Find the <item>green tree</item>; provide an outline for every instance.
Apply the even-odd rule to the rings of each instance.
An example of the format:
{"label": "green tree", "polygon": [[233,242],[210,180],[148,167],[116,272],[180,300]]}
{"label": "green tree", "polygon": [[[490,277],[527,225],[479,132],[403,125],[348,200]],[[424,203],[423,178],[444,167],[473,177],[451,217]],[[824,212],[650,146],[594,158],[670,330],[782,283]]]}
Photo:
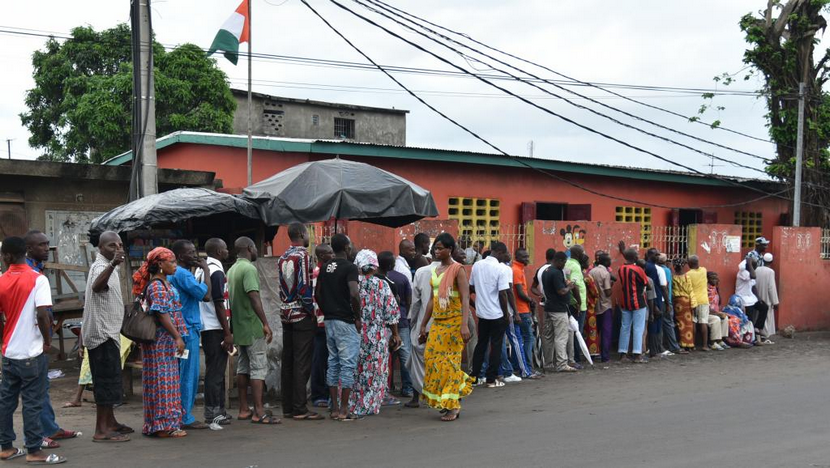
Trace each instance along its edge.
{"label": "green tree", "polygon": [[[743,61],[751,69],[745,80],[757,74],[763,78],[763,86],[760,91],[766,100],[769,135],[776,146],[776,158],[767,165],[767,173],[794,187],[796,152],[799,82],[806,85],[802,200],[810,204],[802,206],[802,225],[830,227],[830,212],[814,205],[830,206],[830,174],[830,151],[830,95],[822,89],[830,77],[830,50],[816,51],[817,33],[826,29],[827,23],[823,15],[827,13],[830,0],[768,0],[765,10],[743,16],[739,23],[748,44]],[[727,86],[734,83],[733,75],[724,74],[714,78],[718,82]],[[701,114],[711,107],[707,104],[701,107]],[[713,95],[703,95],[704,99],[712,100]]]}
{"label": "green tree", "polygon": [[[50,38],[43,49],[35,52],[32,59],[35,87],[26,93],[25,102],[29,110],[19,116],[30,132],[29,144],[44,151],[40,159],[98,163],[131,148],[133,91],[131,33],[128,25],[122,24],[99,33],[88,27],[79,27],[72,30],[72,38],[62,43]],[[230,133],[236,106],[226,76],[200,48],[192,44],[185,44],[168,52],[158,42],[153,43],[157,133],[159,137],[180,130]]]}

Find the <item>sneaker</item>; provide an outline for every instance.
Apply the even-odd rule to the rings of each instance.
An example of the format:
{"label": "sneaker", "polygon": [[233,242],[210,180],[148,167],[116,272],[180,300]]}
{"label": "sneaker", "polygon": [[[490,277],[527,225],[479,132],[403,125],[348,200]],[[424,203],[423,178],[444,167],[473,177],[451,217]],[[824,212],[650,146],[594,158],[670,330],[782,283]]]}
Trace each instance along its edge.
{"label": "sneaker", "polygon": [[720,345],[723,349],[731,349],[731,345],[730,347],[727,343],[724,342],[721,342]]}
{"label": "sneaker", "polygon": [[521,382],[522,378],[520,377],[515,375],[511,375],[511,376],[506,377],[502,380],[506,383],[510,383]]}
{"label": "sneaker", "polygon": [[486,384],[486,379],[480,378],[479,377],[473,385],[474,387],[478,387]]}
{"label": "sneaker", "polygon": [[668,350],[666,350],[661,353],[660,352],[660,356],[664,357],[673,356],[676,354]]}
{"label": "sneaker", "polygon": [[714,343],[709,347],[717,351],[722,351],[726,348],[721,347],[718,343]]}

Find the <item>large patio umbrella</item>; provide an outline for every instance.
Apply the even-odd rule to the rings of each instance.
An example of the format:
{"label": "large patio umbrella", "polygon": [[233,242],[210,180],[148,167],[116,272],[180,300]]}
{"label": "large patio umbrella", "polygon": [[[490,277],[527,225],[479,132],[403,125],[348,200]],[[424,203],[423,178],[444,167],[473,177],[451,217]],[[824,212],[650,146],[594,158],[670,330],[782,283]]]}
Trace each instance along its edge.
{"label": "large patio umbrella", "polygon": [[298,222],[304,223],[319,222],[334,219],[358,220],[391,227],[399,227],[426,217],[438,216],[436,205],[429,191],[399,176],[367,164],[335,158],[326,160],[304,163],[285,170],[267,179],[246,188],[242,196],[258,203],[263,220],[270,225]]}
{"label": "large patio umbrella", "polygon": [[234,213],[242,217],[257,220],[261,219],[257,206],[249,201],[239,197],[202,188],[182,188],[144,197],[113,209],[92,221],[89,233],[94,236],[108,230],[120,232],[142,229],[148,229],[161,224],[176,223],[183,221],[226,213]]}

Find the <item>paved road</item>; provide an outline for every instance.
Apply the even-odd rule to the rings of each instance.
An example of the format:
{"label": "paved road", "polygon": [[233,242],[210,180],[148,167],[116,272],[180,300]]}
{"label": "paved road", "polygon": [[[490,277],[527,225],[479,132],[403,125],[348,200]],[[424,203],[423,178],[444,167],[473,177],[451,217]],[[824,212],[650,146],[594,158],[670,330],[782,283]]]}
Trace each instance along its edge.
{"label": "paved road", "polygon": [[[61,453],[71,458],[69,463],[97,467],[121,465],[140,467],[181,466],[265,467],[284,466],[334,467],[352,466],[371,467],[499,467],[754,467],[830,467],[830,359],[830,335],[801,335],[795,340],[779,339],[776,345],[763,348],[681,356],[645,365],[613,365],[575,375],[553,375],[539,381],[514,384],[501,389],[477,389],[465,403],[461,419],[454,423],[440,423],[432,410],[386,409],[378,416],[352,423],[286,421],[281,426],[261,427],[237,421],[223,432],[199,431],[180,441],[147,439],[138,435],[128,444],[94,444],[90,442],[93,407],[58,411],[62,424],[81,428],[87,433],[79,440],[65,442]],[[124,422],[140,427],[140,402],[134,401],[121,412]]]}

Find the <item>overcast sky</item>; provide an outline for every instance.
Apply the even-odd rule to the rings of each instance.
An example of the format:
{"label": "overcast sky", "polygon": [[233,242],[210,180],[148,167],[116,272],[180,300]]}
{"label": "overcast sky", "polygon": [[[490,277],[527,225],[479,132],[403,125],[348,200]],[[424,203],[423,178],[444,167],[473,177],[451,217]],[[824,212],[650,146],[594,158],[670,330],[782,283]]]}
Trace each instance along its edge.
{"label": "overcast sky", "polygon": [[[481,41],[584,81],[687,88],[714,88],[713,75],[740,72],[745,44],[737,23],[742,15],[765,6],[763,0],[699,0],[695,1],[635,0],[601,1],[386,0],[400,8],[469,35]],[[398,78],[413,90],[433,92],[422,95],[427,101],[511,154],[528,155],[528,143],[534,141],[534,157],[667,169],[678,168],[577,127],[512,98],[499,97],[499,91],[473,79],[398,74]],[[281,96],[408,109],[407,145],[492,152],[487,146],[450,124],[408,95],[396,90],[396,85],[380,72],[304,66],[255,59],[253,65],[254,91]],[[253,0],[253,52],[361,62],[366,61],[319,21],[299,0]],[[24,92],[33,86],[30,55],[44,44],[45,38],[0,34],[3,75],[0,91],[0,154],[6,158],[5,139],[12,138],[12,157],[32,159],[40,153],[27,145],[28,134],[17,115],[25,111]],[[129,20],[129,1],[37,1],[4,3],[0,25],[66,34],[74,26],[89,25],[99,31]],[[167,46],[190,42],[208,48],[219,27],[238,5],[239,0],[153,0],[153,21],[157,40]],[[324,0],[310,0],[311,4],[370,56],[383,65],[448,69],[447,65],[374,28]],[[619,126],[524,85],[507,84],[510,89],[573,120],[670,159],[708,173],[710,158]],[[596,89],[571,88],[583,94],[600,98],[602,102],[688,133],[761,156],[773,156],[773,145],[716,130],[616,98]],[[718,96],[715,102],[726,110],[706,114],[705,120],[720,119],[726,127],[766,138],[764,102],[754,97]],[[615,90],[645,102],[686,115],[694,115],[704,100],[697,94],[640,90]],[[685,138],[614,114],[625,121],[727,159],[760,169],[762,161]],[[235,67],[217,54],[218,64],[227,74],[233,87],[244,87],[247,68],[244,59]],[[715,172],[752,177],[762,174],[715,161]],[[742,81],[743,71],[733,89],[754,90],[760,86],[759,80]],[[398,27],[389,26],[435,51],[441,50]],[[440,53],[459,65],[469,68],[463,59],[444,49]],[[545,78],[556,78],[549,72],[531,69]],[[343,2],[366,14],[370,14],[348,0]],[[580,104],[598,107],[577,98]]]}

